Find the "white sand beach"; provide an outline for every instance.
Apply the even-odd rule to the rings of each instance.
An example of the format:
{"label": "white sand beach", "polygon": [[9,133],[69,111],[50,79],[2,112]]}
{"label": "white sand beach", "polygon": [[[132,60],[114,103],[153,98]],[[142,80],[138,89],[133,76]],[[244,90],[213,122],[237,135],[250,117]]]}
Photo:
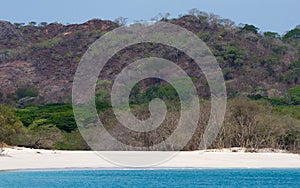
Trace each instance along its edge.
{"label": "white sand beach", "polygon": [[[300,155],[280,152],[276,153],[272,152],[256,153],[248,153],[241,149],[233,152],[229,149],[225,149],[221,150],[210,150],[202,151],[182,152],[178,153],[175,157],[155,167],[158,168],[300,168]],[[51,169],[82,169],[115,168],[121,168],[117,166],[106,161],[100,157],[93,151],[70,151],[48,150],[31,149],[27,148],[13,147],[15,148],[6,148],[0,157],[0,171],[15,170],[28,170]],[[118,152],[121,156],[123,152]]]}

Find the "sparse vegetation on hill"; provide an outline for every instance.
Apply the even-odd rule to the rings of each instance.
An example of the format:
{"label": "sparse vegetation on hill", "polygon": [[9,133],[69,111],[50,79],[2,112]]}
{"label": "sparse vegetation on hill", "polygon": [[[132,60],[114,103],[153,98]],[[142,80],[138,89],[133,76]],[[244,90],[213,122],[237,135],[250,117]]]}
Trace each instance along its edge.
{"label": "sparse vegetation on hill", "polygon": [[[212,147],[233,147],[237,146],[253,148],[271,147],[295,152],[300,151],[300,78],[300,30],[298,26],[281,36],[275,32],[267,31],[261,32],[256,26],[247,24],[236,26],[233,21],[192,9],[189,13],[178,18],[169,19],[169,14],[159,16],[162,21],[169,22],[185,28],[194,33],[207,44],[216,58],[224,74],[229,102],[224,126]],[[27,24],[21,23],[10,23],[6,21],[0,21],[0,101],[2,105],[0,109],[0,142],[15,145],[21,145],[38,148],[79,149],[88,149],[77,128],[74,118],[71,103],[71,92],[74,74],[81,57],[91,44],[104,34],[126,23],[126,18],[120,17],[113,22],[94,19],[82,24],[65,25],[57,23],[37,23],[33,21]],[[185,70],[197,87],[197,91],[204,109],[203,117],[193,138],[184,149],[189,150],[197,149],[210,112],[210,91],[204,76],[194,63],[186,54],[170,47],[158,44],[146,43],[131,46],[119,52],[113,56],[100,74],[101,78],[97,83],[96,94],[96,103],[99,114],[110,124],[111,129],[117,124],[114,117],[111,113],[110,94],[112,83],[116,76],[124,66],[141,58],[153,56],[164,58],[176,63]],[[149,117],[147,107],[150,100],[157,97],[164,99],[169,106],[171,111],[166,122],[165,131],[173,131],[178,115],[178,95],[172,86],[160,79],[147,79],[136,85],[132,91],[130,98],[130,103],[134,113],[142,118]],[[131,144],[149,144],[149,136],[144,137],[148,139],[138,139],[142,135],[122,135],[135,139]]]}

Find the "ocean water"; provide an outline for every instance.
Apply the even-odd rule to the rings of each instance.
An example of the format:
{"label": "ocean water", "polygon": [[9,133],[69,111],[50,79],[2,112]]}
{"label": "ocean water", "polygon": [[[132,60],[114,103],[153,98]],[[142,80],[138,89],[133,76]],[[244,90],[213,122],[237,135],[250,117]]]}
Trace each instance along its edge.
{"label": "ocean water", "polygon": [[69,187],[73,188],[78,187],[295,187],[300,188],[300,169],[196,169],[160,169],[162,170],[155,169],[153,170],[73,170],[51,171],[30,171],[8,172],[0,172],[0,187],[41,187],[45,188],[50,187]]}

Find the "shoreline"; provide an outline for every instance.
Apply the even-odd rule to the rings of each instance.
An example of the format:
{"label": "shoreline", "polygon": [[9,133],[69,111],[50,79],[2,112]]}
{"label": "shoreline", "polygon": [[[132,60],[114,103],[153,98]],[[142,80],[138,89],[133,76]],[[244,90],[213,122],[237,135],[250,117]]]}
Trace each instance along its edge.
{"label": "shoreline", "polygon": [[[102,158],[93,151],[73,151],[51,150],[33,149],[17,147],[12,148],[5,148],[5,153],[0,156],[0,172],[23,171],[53,171],[76,170],[143,170],[178,169],[259,169],[300,169],[300,155],[296,154],[280,152],[248,153],[242,148],[215,150],[209,150],[187,151],[179,152],[172,158],[156,166],[140,167],[136,167],[118,166],[107,161]],[[127,154],[131,152],[115,152],[115,154]],[[147,152],[141,152],[139,153],[147,154]]]}
{"label": "shoreline", "polygon": [[274,167],[270,168],[238,168],[240,167],[234,168],[207,168],[209,167],[201,168],[197,167],[193,168],[192,167],[188,168],[170,167],[158,167],[146,168],[148,167],[142,168],[121,168],[117,167],[113,168],[104,168],[99,167],[101,168],[55,168],[35,169],[18,169],[4,170],[0,170],[0,176],[1,174],[1,173],[18,172],[55,172],[74,171],[119,171],[117,170],[126,171],[138,171],[167,170],[244,170],[242,169],[251,170],[300,170],[300,167],[294,168],[278,168]]}

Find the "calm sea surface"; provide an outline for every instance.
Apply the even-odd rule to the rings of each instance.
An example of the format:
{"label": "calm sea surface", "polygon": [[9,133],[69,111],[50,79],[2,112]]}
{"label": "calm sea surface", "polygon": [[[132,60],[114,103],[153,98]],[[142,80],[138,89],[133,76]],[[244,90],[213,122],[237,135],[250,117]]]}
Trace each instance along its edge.
{"label": "calm sea surface", "polygon": [[180,170],[176,169],[162,170],[75,170],[53,171],[40,171],[6,172],[0,172],[0,187],[73,187],[71,188],[80,187],[296,187],[300,188],[300,169],[221,169],[198,169],[200,170],[184,169]]}

